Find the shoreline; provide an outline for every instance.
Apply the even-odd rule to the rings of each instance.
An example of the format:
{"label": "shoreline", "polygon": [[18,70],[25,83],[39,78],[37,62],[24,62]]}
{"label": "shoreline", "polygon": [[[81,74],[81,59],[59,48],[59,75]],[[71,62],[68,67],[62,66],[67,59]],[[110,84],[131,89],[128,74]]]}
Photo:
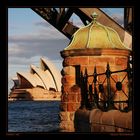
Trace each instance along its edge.
{"label": "shoreline", "polygon": [[21,101],[61,101],[61,99],[36,99],[30,100],[24,99],[26,100],[22,99],[15,99],[17,100],[12,99],[8,99],[8,102]]}

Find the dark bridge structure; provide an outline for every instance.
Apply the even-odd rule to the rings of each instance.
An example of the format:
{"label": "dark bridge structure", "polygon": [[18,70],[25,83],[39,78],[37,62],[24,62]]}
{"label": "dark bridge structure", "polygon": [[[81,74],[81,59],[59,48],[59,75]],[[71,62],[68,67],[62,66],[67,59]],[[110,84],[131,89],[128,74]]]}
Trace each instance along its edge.
{"label": "dark bridge structure", "polygon": [[[117,22],[117,18],[115,17],[112,18],[99,8],[44,8],[40,7],[42,8],[33,8],[31,9],[35,12],[52,25],[62,33],[68,38],[71,39],[72,36],[79,28],[71,22],[69,20],[72,15],[75,14],[80,18],[84,25],[87,25],[92,19],[92,13],[95,12],[98,14],[98,20],[99,22],[112,28],[117,31],[123,43],[124,41],[127,45],[127,41],[125,39],[126,35],[130,40],[132,37],[132,21],[132,8],[124,8],[124,28],[120,25]],[[130,45],[129,43],[128,45]]]}

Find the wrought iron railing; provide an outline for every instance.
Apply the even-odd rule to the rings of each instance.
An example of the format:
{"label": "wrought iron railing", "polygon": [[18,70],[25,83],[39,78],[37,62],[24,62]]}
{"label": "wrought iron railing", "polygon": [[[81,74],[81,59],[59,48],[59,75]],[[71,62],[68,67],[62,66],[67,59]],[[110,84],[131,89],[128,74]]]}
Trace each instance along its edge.
{"label": "wrought iron railing", "polygon": [[[96,66],[94,67],[94,71],[92,75],[88,75],[87,70],[86,68],[84,74],[81,72],[80,78],[81,84],[80,82],[82,100],[81,103],[81,107],[79,108],[84,108],[88,109],[99,108],[104,111],[107,111],[111,109],[117,109],[121,111],[126,111],[126,112],[132,109],[132,68],[130,68],[130,66],[129,61],[127,67],[127,68],[122,70],[112,71],[111,72],[109,63],[107,63],[106,70],[104,73],[97,73]],[[122,79],[117,80],[113,78],[113,74],[120,73],[121,73],[123,72],[125,73]],[[119,93],[123,94],[124,97],[125,95],[125,100],[121,99],[121,95],[119,100],[114,100],[115,96],[119,94]],[[104,76],[105,77],[103,81],[99,81],[98,78],[100,76]],[[88,78],[90,77],[94,78],[93,79],[91,83],[88,82]],[[125,80],[126,78],[127,82],[128,80],[127,85],[123,85]],[[124,87],[128,89],[126,93],[126,89],[124,92],[123,86],[127,86],[128,87]],[[112,87],[113,84],[113,89]],[[117,107],[115,106],[118,105]],[[115,89],[114,87],[115,85]]]}

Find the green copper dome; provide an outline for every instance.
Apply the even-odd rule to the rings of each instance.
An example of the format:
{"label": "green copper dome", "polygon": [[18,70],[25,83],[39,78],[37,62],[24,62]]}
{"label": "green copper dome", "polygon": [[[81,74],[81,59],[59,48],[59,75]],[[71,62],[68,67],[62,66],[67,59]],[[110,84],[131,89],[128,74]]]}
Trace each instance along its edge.
{"label": "green copper dome", "polygon": [[82,27],[75,32],[73,36],[73,38],[71,42],[64,50],[80,49],[93,48],[113,48],[124,49],[128,49],[129,51],[129,48],[123,44],[117,32],[113,29],[109,27],[103,25],[98,22],[97,21],[97,14],[95,13],[94,12],[92,16],[93,18],[93,19],[91,23],[89,25]]}

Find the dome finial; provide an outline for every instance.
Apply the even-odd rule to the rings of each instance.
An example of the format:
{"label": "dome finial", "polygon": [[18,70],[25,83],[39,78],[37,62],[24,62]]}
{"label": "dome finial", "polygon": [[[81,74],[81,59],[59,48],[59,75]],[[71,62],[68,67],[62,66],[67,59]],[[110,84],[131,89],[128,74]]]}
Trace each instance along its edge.
{"label": "dome finial", "polygon": [[98,16],[99,15],[95,12],[90,16],[92,17],[94,22],[96,22],[96,20]]}

